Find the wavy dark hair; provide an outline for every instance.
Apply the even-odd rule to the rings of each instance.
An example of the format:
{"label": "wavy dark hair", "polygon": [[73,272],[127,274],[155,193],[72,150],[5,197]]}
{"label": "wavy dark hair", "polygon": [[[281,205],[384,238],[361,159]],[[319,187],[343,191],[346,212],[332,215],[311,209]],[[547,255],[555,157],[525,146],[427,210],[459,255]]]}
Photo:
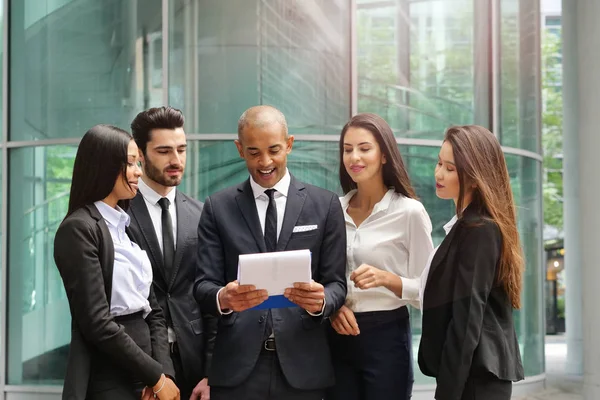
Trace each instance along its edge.
{"label": "wavy dark hair", "polygon": [[356,115],[350,119],[342,129],[339,144],[339,159],[340,163],[339,172],[339,178],[344,194],[346,194],[352,190],[357,188],[357,185],[352,179],[346,170],[343,162],[344,146],[344,140],[347,130],[352,127],[365,129],[372,133],[376,139],[382,153],[385,155],[387,162],[382,165],[383,180],[386,187],[393,187],[396,192],[400,193],[409,198],[418,199],[413,188],[395,139],[393,132],[390,127],[384,119],[377,115],[372,113],[362,113]]}
{"label": "wavy dark hair", "polygon": [[445,134],[445,139],[452,147],[453,155],[460,186],[460,191],[456,207],[457,217],[461,217],[464,209],[465,193],[464,188],[473,187],[471,203],[479,212],[489,215],[499,228],[502,239],[502,248],[498,276],[498,283],[502,284],[514,308],[520,308],[521,300],[522,276],[524,265],[523,255],[516,222],[516,209],[510,184],[510,180],[504,155],[500,144],[494,135],[484,127],[475,125],[449,127]]}
{"label": "wavy dark hair", "polygon": [[178,109],[168,106],[162,106],[149,109],[138,113],[130,125],[134,139],[138,147],[144,155],[146,154],[147,144],[151,139],[152,129],[167,129],[172,130],[184,127],[185,119],[182,112]]}
{"label": "wavy dark hair", "polygon": [[[67,216],[80,208],[106,198],[112,191],[119,174],[126,179],[126,173],[128,157],[127,153],[129,144],[133,138],[129,133],[115,126],[101,124],[93,127],[85,133],[78,147],[73,169],[72,181]],[[118,204],[122,209],[127,209],[129,200],[121,200]]]}

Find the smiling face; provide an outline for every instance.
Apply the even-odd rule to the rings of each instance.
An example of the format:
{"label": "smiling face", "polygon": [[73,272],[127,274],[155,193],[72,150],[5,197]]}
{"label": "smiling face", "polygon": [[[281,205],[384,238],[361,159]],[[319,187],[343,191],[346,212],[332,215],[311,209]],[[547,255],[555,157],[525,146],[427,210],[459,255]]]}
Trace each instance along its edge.
{"label": "smiling face", "polygon": [[344,166],[347,172],[353,181],[358,184],[371,181],[375,179],[383,181],[383,166],[386,162],[385,156],[382,152],[378,143],[375,137],[369,130],[358,127],[350,127],[346,132],[343,141],[344,148],[343,159]]}
{"label": "smiling face", "polygon": [[235,141],[240,157],[244,159],[249,172],[255,182],[264,188],[271,188],[275,185],[285,176],[287,164],[287,155],[291,152],[294,140],[293,136],[286,136],[285,128],[280,124],[276,122],[272,122],[264,125],[248,125],[244,128],[239,140]]}
{"label": "smiling face", "polygon": [[140,169],[138,155],[138,148],[135,141],[131,140],[128,145],[127,158],[127,164],[125,177],[121,174],[117,177],[112,191],[110,196],[117,200],[117,201],[131,199],[137,194],[138,188],[138,180],[142,175],[142,170]]}

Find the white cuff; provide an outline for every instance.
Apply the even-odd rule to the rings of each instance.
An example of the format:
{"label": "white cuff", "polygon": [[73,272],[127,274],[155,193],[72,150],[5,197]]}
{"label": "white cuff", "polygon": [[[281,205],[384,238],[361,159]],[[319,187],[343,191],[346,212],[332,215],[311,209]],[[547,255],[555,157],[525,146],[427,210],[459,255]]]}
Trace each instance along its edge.
{"label": "white cuff", "polygon": [[420,282],[420,278],[409,279],[409,278],[400,277],[402,281],[402,293],[401,300],[419,300]]}
{"label": "white cuff", "polygon": [[326,302],[325,298],[323,304],[321,311],[318,313],[312,313],[308,311],[306,312],[310,315],[314,317],[318,317],[323,315],[326,303]]}
{"label": "white cuff", "polygon": [[227,310],[223,311],[221,308],[221,306],[219,300],[219,296],[220,292],[225,288],[223,287],[217,292],[216,299],[217,309],[220,314],[223,315],[228,315],[234,312],[232,311],[234,310]]}

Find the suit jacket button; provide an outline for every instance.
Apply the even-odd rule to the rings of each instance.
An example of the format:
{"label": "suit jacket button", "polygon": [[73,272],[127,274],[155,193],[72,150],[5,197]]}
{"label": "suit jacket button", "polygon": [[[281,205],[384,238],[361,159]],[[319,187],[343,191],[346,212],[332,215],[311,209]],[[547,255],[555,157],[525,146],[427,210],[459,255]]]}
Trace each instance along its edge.
{"label": "suit jacket button", "polygon": [[171,294],[169,293],[167,293],[167,297],[170,298],[171,296]]}
{"label": "suit jacket button", "polygon": [[261,324],[265,321],[265,317],[263,316],[262,315],[259,319],[259,323],[261,323]]}

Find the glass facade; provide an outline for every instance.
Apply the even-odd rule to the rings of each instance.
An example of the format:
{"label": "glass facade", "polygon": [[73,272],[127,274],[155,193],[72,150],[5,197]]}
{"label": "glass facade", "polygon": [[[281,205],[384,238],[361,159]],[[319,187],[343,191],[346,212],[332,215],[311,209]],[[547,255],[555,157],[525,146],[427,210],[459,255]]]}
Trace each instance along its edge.
{"label": "glass facade", "polygon": [[[442,227],[454,214],[454,204],[436,199],[433,179],[433,172],[444,131],[449,125],[478,123],[493,129],[492,121],[498,120],[499,131],[495,132],[506,149],[511,182],[518,207],[519,228],[526,260],[524,283],[523,307],[515,315],[526,375],[531,376],[544,373],[543,335],[541,217],[541,173],[539,109],[540,104],[539,77],[539,3],[503,0],[496,3],[500,11],[496,31],[493,25],[483,24],[486,16],[491,17],[493,2],[476,2],[472,0],[398,1],[384,2],[358,1],[357,18],[358,52],[358,112],[375,112],[385,117],[394,129],[417,191],[432,220],[434,245],[439,244],[445,235]],[[500,79],[495,82],[491,64],[482,61],[493,49],[482,39],[498,35],[500,58]],[[411,315],[415,360],[420,335],[420,312],[414,309]],[[431,383],[417,368],[415,376],[416,384]],[[493,89],[482,92],[476,83],[486,81]],[[412,146],[410,139],[431,139],[419,141],[423,146]],[[499,100],[494,98],[494,85],[498,85]]]}
{"label": "glass facade", "polygon": [[[9,116],[2,139],[2,186],[7,228],[9,235],[0,232],[8,290],[0,297],[7,302],[6,324],[0,330],[5,340],[6,386],[45,387],[53,399],[63,379],[70,336],[70,317],[64,290],[53,260],[53,237],[67,209],[69,186],[77,142],[87,129],[98,123],[109,123],[128,129],[134,114],[146,108],[167,103],[184,110],[189,143],[186,175],[181,189],[198,199],[245,179],[248,173],[234,145],[239,114],[254,104],[271,104],[282,110],[296,139],[288,166],[297,178],[340,193],[338,142],[340,130],[354,111],[379,113],[393,126],[412,181],[433,222],[433,239],[438,245],[445,235],[442,227],[455,213],[452,203],[437,199],[432,176],[444,130],[452,124],[481,123],[495,130],[505,148],[519,216],[519,226],[527,263],[522,310],[514,312],[527,376],[543,374],[543,330],[541,235],[541,158],[539,154],[539,1],[495,0],[487,3],[474,0],[305,1],[301,0],[143,0],[40,0],[35,2],[10,0],[10,20],[8,65],[10,94],[1,117]],[[420,314],[412,309],[413,342],[416,350],[420,334]],[[493,77],[489,54],[501,54],[498,78]],[[417,385],[432,383],[415,369]],[[501,12],[492,13],[492,3]],[[17,389],[11,398],[21,398]]]}

